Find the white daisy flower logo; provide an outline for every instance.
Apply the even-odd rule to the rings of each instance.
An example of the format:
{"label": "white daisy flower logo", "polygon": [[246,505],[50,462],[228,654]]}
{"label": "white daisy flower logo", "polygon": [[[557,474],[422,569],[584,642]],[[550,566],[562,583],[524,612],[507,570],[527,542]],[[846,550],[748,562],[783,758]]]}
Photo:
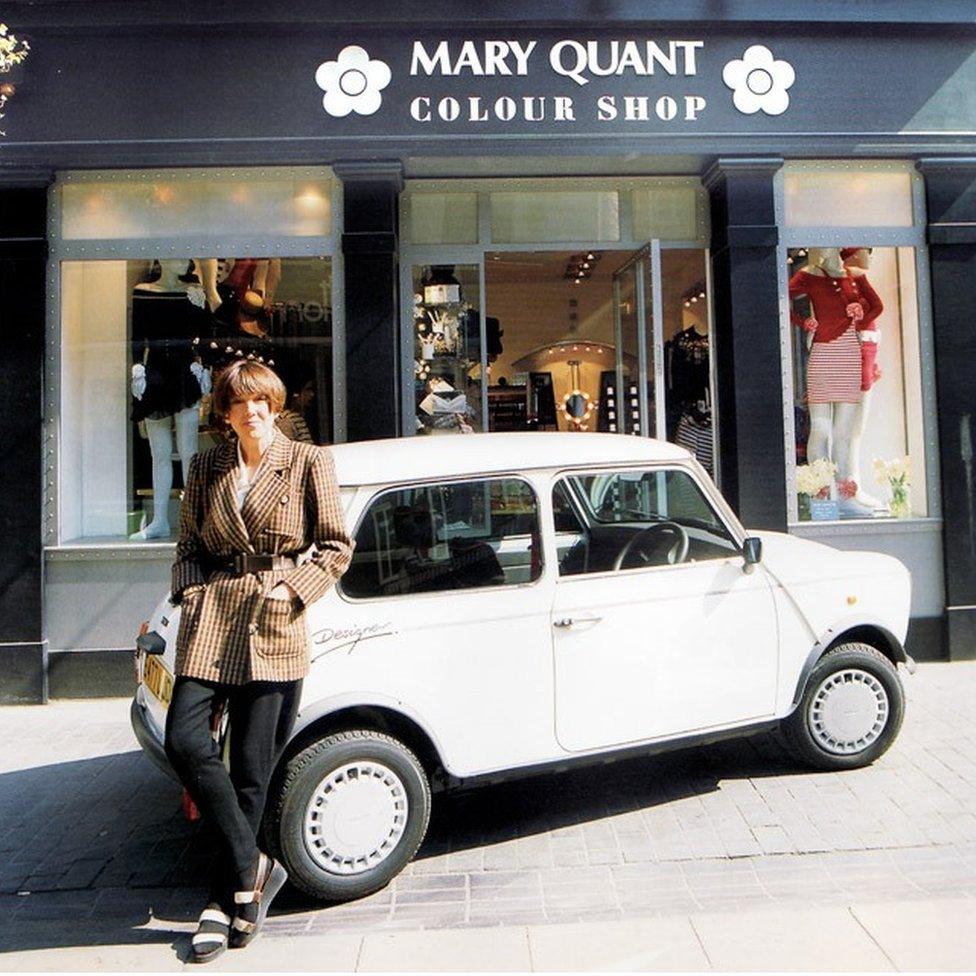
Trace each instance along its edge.
{"label": "white daisy flower logo", "polygon": [[729,61],[723,69],[723,81],[733,92],[733,101],[736,108],[744,114],[753,114],[761,110],[769,115],[779,115],[786,111],[789,104],[788,90],[795,82],[795,72],[791,64],[783,60],[776,60],[769,49],[762,45],[753,45],[746,50],[741,59]]}
{"label": "white daisy flower logo", "polygon": [[315,75],[316,84],[324,91],[323,106],[328,114],[335,117],[344,117],[353,112],[363,115],[373,114],[379,109],[382,99],[380,92],[391,82],[391,70],[383,60],[370,59],[368,52],[362,47],[352,45],[344,48],[339,54],[336,60],[326,61],[319,66]]}

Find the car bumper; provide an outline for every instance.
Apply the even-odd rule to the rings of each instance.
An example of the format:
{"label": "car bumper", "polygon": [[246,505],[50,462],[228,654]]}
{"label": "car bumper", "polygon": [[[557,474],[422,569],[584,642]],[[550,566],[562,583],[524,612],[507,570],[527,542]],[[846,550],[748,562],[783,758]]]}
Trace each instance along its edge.
{"label": "car bumper", "polygon": [[171,766],[165,752],[164,743],[164,734],[151,717],[145,704],[137,693],[130,708],[130,721],[137,740],[141,748],[151,761],[164,773],[175,781],[179,782],[177,775]]}

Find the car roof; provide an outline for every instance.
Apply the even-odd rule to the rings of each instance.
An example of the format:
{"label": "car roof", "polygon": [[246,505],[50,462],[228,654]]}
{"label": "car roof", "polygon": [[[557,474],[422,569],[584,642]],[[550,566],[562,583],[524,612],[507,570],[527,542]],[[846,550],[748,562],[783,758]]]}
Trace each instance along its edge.
{"label": "car roof", "polygon": [[630,435],[603,433],[535,432],[514,432],[432,436],[413,436],[339,444],[331,446],[340,486],[352,486],[480,474],[527,471],[532,469],[572,467],[596,464],[643,463],[650,461],[684,461],[691,456],[687,450],[664,441]]}

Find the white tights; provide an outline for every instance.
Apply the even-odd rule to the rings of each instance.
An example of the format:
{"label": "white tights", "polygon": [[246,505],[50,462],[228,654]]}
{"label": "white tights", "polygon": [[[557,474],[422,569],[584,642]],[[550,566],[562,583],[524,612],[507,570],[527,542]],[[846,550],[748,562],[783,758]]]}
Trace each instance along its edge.
{"label": "white tights", "polygon": [[810,404],[810,433],[807,445],[807,458],[811,461],[821,458],[832,459],[837,465],[837,480],[853,479],[859,486],[854,500],[873,509],[883,507],[884,503],[864,490],[861,474],[860,458],[862,437],[865,432],[873,391],[865,391],[858,403],[826,403]]}
{"label": "white tights", "polygon": [[199,404],[184,409],[172,416],[145,419],[152,458],[153,476],[153,517],[151,522],[139,531],[131,535],[129,539],[140,540],[169,537],[170,533],[168,508],[173,479],[173,428],[175,420],[176,438],[176,447],[180,457],[184,483],[187,482],[190,460],[198,449]]}
{"label": "white tights", "polygon": [[837,480],[845,480],[851,477],[852,457],[851,448],[860,404],[836,402],[810,404],[810,433],[807,445],[807,457],[810,462],[821,458],[833,460],[837,465]]}

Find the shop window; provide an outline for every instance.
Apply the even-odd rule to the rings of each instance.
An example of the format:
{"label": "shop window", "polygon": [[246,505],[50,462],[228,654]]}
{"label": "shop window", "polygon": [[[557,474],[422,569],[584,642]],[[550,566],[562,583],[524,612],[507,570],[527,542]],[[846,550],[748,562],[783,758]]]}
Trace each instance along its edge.
{"label": "shop window", "polygon": [[619,199],[617,191],[541,190],[533,193],[521,192],[492,192],[490,196],[491,204],[491,239],[493,243],[512,243],[578,241],[607,242],[620,240]]}
{"label": "shop window", "polygon": [[537,499],[530,485],[521,479],[505,478],[404,488],[383,493],[371,503],[356,531],[356,546],[352,562],[341,582],[342,593],[357,599],[526,584],[539,578],[543,567]]}
{"label": "shop window", "polygon": [[918,300],[913,247],[852,247],[793,248],[789,253],[796,466],[791,492],[795,492],[799,520],[908,518],[928,515],[924,446]]}
{"label": "shop window", "polygon": [[316,167],[284,167],[271,170],[237,169],[178,169],[153,172],[134,171],[123,174],[97,172],[66,176],[60,183],[60,238],[65,241],[104,240],[157,240],[174,237],[209,240],[217,227],[222,235],[241,235],[252,240],[255,234],[299,238],[331,236],[333,180],[328,170]]}
{"label": "shop window", "polygon": [[699,181],[685,185],[670,183],[656,184],[633,191],[633,236],[638,239],[647,240],[654,239],[694,241],[703,236],[705,231],[702,225],[707,213],[707,197]]}
{"label": "shop window", "polygon": [[787,227],[876,227],[909,228],[913,226],[913,211],[910,170],[900,166],[896,168],[851,166],[839,168],[835,165],[820,167],[808,164],[795,163],[784,166],[785,223]]}
{"label": "shop window", "polygon": [[415,414],[416,433],[429,435],[467,433],[484,430],[482,403],[483,378],[482,374],[479,266],[439,264],[413,267],[413,323]]}
{"label": "shop window", "polygon": [[476,243],[478,239],[478,199],[476,193],[431,193],[408,194],[407,229],[408,238],[412,244],[435,244]]}
{"label": "shop window", "polygon": [[[692,477],[683,470],[654,470],[611,472],[568,476],[560,480],[553,490],[553,508],[560,525],[557,540],[560,576],[567,576],[728,558],[739,553],[739,547]],[[575,510],[579,529],[573,534],[568,510]]]}
{"label": "shop window", "polygon": [[213,258],[134,260],[70,260],[61,262],[60,541],[173,541],[176,535],[180,494],[192,455],[222,440],[225,428],[210,414],[210,392],[214,375],[223,366],[239,357],[260,359],[276,370],[287,388],[287,404],[278,424],[291,439],[327,443],[332,438],[332,266],[329,258]]}

